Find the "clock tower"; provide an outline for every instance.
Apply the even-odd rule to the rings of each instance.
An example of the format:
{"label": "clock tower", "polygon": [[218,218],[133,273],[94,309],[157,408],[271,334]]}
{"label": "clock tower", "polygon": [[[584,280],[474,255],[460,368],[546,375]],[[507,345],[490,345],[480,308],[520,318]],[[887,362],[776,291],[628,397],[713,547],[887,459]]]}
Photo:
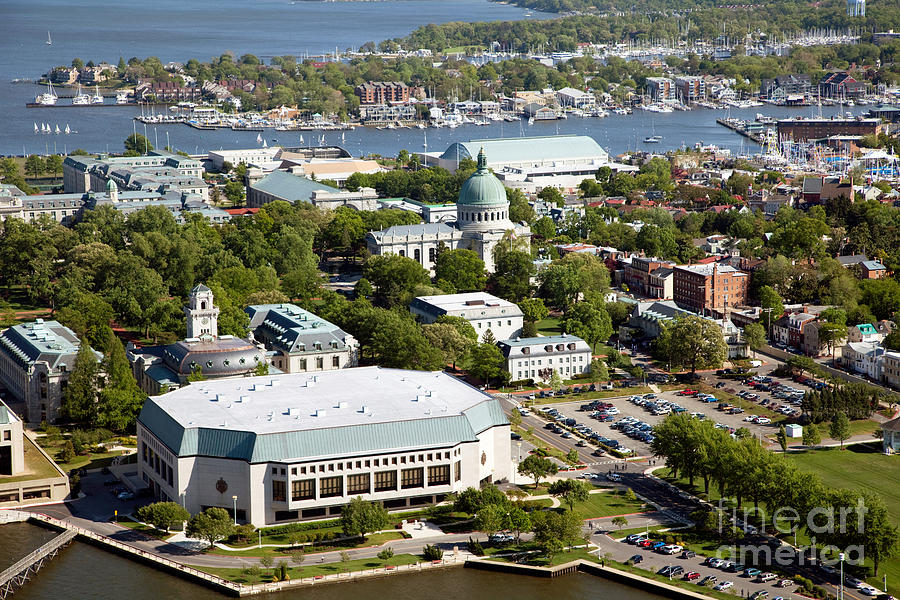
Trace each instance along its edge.
{"label": "clock tower", "polygon": [[213,295],[211,290],[203,284],[199,284],[191,290],[189,297],[189,305],[184,310],[187,320],[187,338],[216,339],[218,335],[217,328],[217,319],[220,311],[213,303]]}

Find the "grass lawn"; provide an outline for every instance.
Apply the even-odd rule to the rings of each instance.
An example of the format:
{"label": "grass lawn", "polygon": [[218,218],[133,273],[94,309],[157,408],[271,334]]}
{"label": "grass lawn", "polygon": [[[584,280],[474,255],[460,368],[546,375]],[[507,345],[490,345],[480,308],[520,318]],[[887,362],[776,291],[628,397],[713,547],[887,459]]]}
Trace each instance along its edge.
{"label": "grass lawn", "polygon": [[[302,546],[304,552],[311,553],[325,552],[342,549],[351,549],[381,545],[389,541],[402,539],[406,538],[401,531],[383,533],[371,534],[363,541],[355,539],[344,542],[335,541],[319,543],[313,546],[307,545]],[[299,548],[286,544],[277,548],[252,546],[242,550],[230,551],[217,548],[211,553],[229,556],[256,557],[265,555],[284,556],[289,556]]]}
{"label": "grass lawn", "polygon": [[[883,499],[895,525],[900,525],[900,497],[897,493],[900,488],[900,457],[883,455],[880,451],[880,443],[851,445],[842,450],[838,448],[828,448],[787,454],[801,469],[817,473],[827,487],[861,489],[876,493]],[[886,571],[890,590],[896,594],[900,580],[900,557],[895,557],[883,564],[878,577],[869,577],[869,583],[881,589],[881,574]]]}
{"label": "grass lawn", "polygon": [[[548,567],[555,566],[573,561],[579,559],[595,562],[600,562],[595,554],[590,554],[586,548],[578,548],[558,553],[548,560],[547,557],[538,555],[529,555],[528,558],[520,563],[532,566]],[[512,562],[511,557],[498,556],[489,559],[500,562]],[[513,547],[498,549],[505,552],[516,552],[517,550]]]}
{"label": "grass lawn", "polygon": [[[364,570],[382,568],[387,564],[393,566],[413,564],[425,560],[419,555],[399,554],[385,562],[376,558],[352,560],[346,563],[333,563],[296,567],[289,563],[288,575],[292,579],[302,578]],[[232,568],[219,568],[194,566],[193,568],[224,578],[237,583],[251,584],[272,582],[272,569],[262,569],[261,575],[255,576],[242,569]],[[304,562],[308,562],[313,559],[307,556]]]}
{"label": "grass lawn", "polygon": [[[593,518],[606,517],[641,512],[645,510],[645,504],[638,499],[630,500],[625,495],[614,491],[590,494],[587,501],[574,504],[573,512],[582,520]],[[564,502],[560,508],[569,509]]]}
{"label": "grass lawn", "polygon": [[555,317],[549,317],[537,322],[536,327],[538,334],[544,336],[562,335],[562,330],[560,324],[562,319]]}
{"label": "grass lawn", "polygon": [[140,532],[152,537],[162,540],[166,540],[174,535],[174,532],[166,533],[166,532],[146,524],[138,522],[129,518],[123,518],[121,516],[117,523],[121,526]]}
{"label": "grass lawn", "polygon": [[[850,422],[850,426],[851,436],[866,434],[872,434],[880,428],[880,424],[875,421],[866,419],[856,420]],[[827,434],[828,436],[827,425],[824,432],[820,430],[824,438]]]}
{"label": "grass lawn", "polygon": [[26,469],[28,473],[21,475],[8,477],[4,476],[0,476],[0,483],[11,483],[24,481],[58,477],[59,474],[52,464],[40,452],[29,437],[23,435],[24,449],[24,460]]}

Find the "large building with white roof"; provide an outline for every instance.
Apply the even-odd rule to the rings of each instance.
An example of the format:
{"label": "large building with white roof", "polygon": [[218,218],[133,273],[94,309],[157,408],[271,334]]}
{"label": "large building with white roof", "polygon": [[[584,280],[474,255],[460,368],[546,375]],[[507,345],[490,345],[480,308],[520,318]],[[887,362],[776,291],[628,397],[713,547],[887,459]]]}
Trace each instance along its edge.
{"label": "large building with white roof", "polygon": [[[74,332],[56,321],[37,320],[16,325],[5,330],[0,335],[0,382],[14,399],[24,403],[25,418],[30,423],[54,422],[62,416],[60,412],[63,394],[80,347],[80,340]],[[95,351],[95,355],[98,360],[103,356]]]}
{"label": "large building with white roof", "polygon": [[470,323],[481,339],[489,329],[495,340],[504,340],[521,336],[525,317],[518,305],[484,292],[454,294],[415,297],[410,306],[410,311],[421,322],[427,324],[433,323],[442,316],[461,317]]}
{"label": "large building with white roof", "polygon": [[343,506],[355,497],[382,502],[388,510],[427,505],[443,500],[448,494],[485,483],[506,480],[511,476],[510,427],[498,400],[443,372],[408,371],[367,367],[339,371],[203,381],[146,401],[137,422],[139,476],[156,498],[180,502],[192,513],[214,506],[231,511],[236,506],[236,518],[258,526],[339,515]]}

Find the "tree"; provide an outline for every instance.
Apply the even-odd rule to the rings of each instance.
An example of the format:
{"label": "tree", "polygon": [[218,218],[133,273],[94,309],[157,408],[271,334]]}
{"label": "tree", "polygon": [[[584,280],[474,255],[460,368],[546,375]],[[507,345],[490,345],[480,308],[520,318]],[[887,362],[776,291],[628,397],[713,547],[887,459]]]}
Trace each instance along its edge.
{"label": "tree", "polygon": [[574,265],[558,262],[552,264],[540,271],[538,278],[540,285],[540,293],[542,297],[548,300],[551,305],[559,309],[564,310],[568,308],[570,304],[574,302],[581,289],[581,282],[577,269]]}
{"label": "tree", "polygon": [[191,367],[191,373],[187,377],[187,381],[192,383],[195,382],[203,381],[206,379],[203,373],[201,365],[196,364]]}
{"label": "tree", "polygon": [[427,545],[423,547],[423,557],[427,560],[432,561],[441,560],[443,557],[443,551],[436,545]]}
{"label": "tree", "polygon": [[93,424],[97,415],[96,401],[97,395],[97,382],[99,371],[99,367],[97,359],[86,340],[82,340],[62,398],[61,411],[68,419],[87,424]]}
{"label": "tree", "polygon": [[586,302],[575,305],[569,310],[561,324],[565,332],[582,338],[587,341],[594,352],[599,343],[607,341],[613,333],[612,321],[604,308],[595,306]]}
{"label": "tree", "polygon": [[839,441],[842,449],[844,440],[848,439],[851,435],[850,422],[846,414],[839,412],[832,422],[829,428],[829,435],[831,438]]}
{"label": "tree", "polygon": [[591,360],[591,381],[595,383],[610,380],[608,368],[605,362],[598,358],[596,358]]}
{"label": "tree", "polygon": [[558,467],[550,459],[533,454],[529,454],[518,466],[518,473],[524,475],[531,477],[535,483],[535,488],[539,487],[540,480],[548,476],[555,475],[558,471]]}
{"label": "tree", "polygon": [[521,533],[530,531],[532,526],[530,516],[526,511],[519,506],[514,506],[509,512],[507,519],[508,528],[516,533],[516,541],[519,542],[520,540]]}
{"label": "tree", "polygon": [[373,288],[371,284],[367,278],[361,278],[355,283],[354,290],[357,298],[366,298],[370,297],[373,293]]}
{"label": "tree", "polygon": [[459,248],[452,250],[446,250],[438,252],[435,262],[435,280],[440,286],[440,282],[448,282],[454,292],[480,291],[484,289],[487,277],[484,263],[474,251],[467,249]]}
{"label": "tree", "polygon": [[470,338],[466,337],[452,324],[436,322],[422,326],[422,332],[431,344],[442,353],[444,364],[451,363],[455,369],[457,363],[466,357],[475,344]]}
{"label": "tree", "polygon": [[823,322],[818,325],[818,333],[820,343],[824,343],[829,349],[832,355],[832,359],[834,362],[834,355],[836,347],[840,345],[848,337],[847,328],[845,324],[829,322]]}
{"label": "tree", "polygon": [[180,505],[174,502],[157,502],[152,504],[143,506],[137,510],[136,515],[140,520],[168,533],[171,528],[175,525],[189,520],[191,517],[190,513]]}
{"label": "tree", "polygon": [[548,489],[549,494],[560,499],[568,505],[571,512],[575,503],[587,501],[591,487],[586,481],[578,479],[571,479],[567,478],[558,480],[552,483]]}
{"label": "tree", "polygon": [[543,299],[539,298],[525,298],[518,302],[518,307],[522,310],[523,316],[525,322],[536,323],[548,317],[549,311],[545,305]]}
{"label": "tree", "polygon": [[506,511],[504,507],[494,504],[489,504],[481,507],[477,512],[473,523],[473,527],[489,536],[503,529],[505,524]]}
{"label": "tree", "polygon": [[499,377],[503,371],[505,360],[501,351],[496,345],[487,343],[479,343],[471,349],[469,361],[468,372],[475,377],[479,378],[487,384]]}
{"label": "tree", "polygon": [[551,204],[557,207],[561,207],[565,204],[565,199],[559,190],[559,189],[549,186],[544,188],[536,195],[541,199],[545,201],[546,203]]}
{"label": "tree", "polygon": [[628,525],[628,521],[626,517],[622,516],[617,516],[612,519],[611,523],[619,528],[619,530]]}
{"label": "tree", "polygon": [[821,436],[818,427],[815,423],[810,423],[804,426],[802,436],[803,446],[812,447],[818,446],[821,442]]}
{"label": "tree", "polygon": [[786,452],[788,447],[788,440],[785,428],[783,424],[781,424],[778,431],[776,435],[776,439],[783,452]]}
{"label": "tree", "polygon": [[67,440],[64,445],[59,455],[60,461],[64,463],[68,463],[72,461],[76,456],[73,442],[71,440]]}
{"label": "tree", "polygon": [[237,206],[242,205],[245,194],[245,187],[241,181],[228,180],[223,187],[223,193],[226,198],[232,205]]}
{"label": "tree", "polygon": [[535,235],[545,240],[549,240],[555,237],[556,233],[556,224],[550,217],[544,216],[537,220],[532,227],[532,230]]}
{"label": "tree", "polygon": [[756,351],[766,344],[765,328],[760,323],[749,323],[744,328],[744,336],[748,343],[750,349],[754,351],[754,357]]}
{"label": "tree", "polygon": [[303,548],[301,547],[296,550],[292,553],[291,558],[292,562],[298,566],[298,569],[304,561],[305,555]]}
{"label": "tree", "polygon": [[195,515],[188,522],[186,533],[189,537],[202,539],[208,541],[210,548],[219,540],[226,538],[232,534],[234,530],[234,524],[232,518],[225,509],[216,507],[211,507]]}
{"label": "tree", "polygon": [[429,273],[419,264],[411,258],[390,254],[381,256],[374,256],[367,260],[364,266],[364,275],[376,288],[375,298],[384,305],[390,307],[406,304],[412,299],[412,292],[417,285],[426,285],[430,283]]}
{"label": "tree", "polygon": [[262,567],[266,569],[272,568],[274,561],[274,557],[271,552],[266,552],[260,557],[259,562]]}
{"label": "tree", "polygon": [[142,134],[138,133],[134,133],[125,139],[124,144],[126,152],[135,153],[138,155],[143,155],[154,149],[153,145],[149,143],[149,140]]}
{"label": "tree", "polygon": [[785,310],[782,297],[770,286],[766,285],[760,288],[758,294],[762,311],[768,313],[767,319],[770,323],[776,320],[782,316]]}
{"label": "tree", "polygon": [[350,536],[361,536],[364,540],[368,533],[372,533],[382,530],[387,526],[389,519],[387,511],[380,503],[363,501],[361,497],[353,498],[342,510],[341,517],[341,524],[344,534]]}
{"label": "tree", "polygon": [[536,269],[529,253],[516,250],[499,252],[495,250],[495,267],[492,282],[499,296],[511,301],[517,301],[529,296],[531,289],[531,279]]}
{"label": "tree", "polygon": [[45,167],[44,160],[38,155],[29,155],[25,161],[24,168],[25,174],[33,178],[38,177],[43,172]]}
{"label": "tree", "polygon": [[549,384],[550,388],[555,392],[557,392],[561,389],[563,384],[562,379],[558,371],[554,369],[551,369]]}
{"label": "tree", "polygon": [[105,374],[105,384],[100,391],[98,403],[98,424],[104,427],[118,431],[122,431],[133,427],[144,401],[145,395],[140,389],[133,375],[122,344],[113,332],[109,330],[106,352],[102,365],[102,369]]}
{"label": "tree", "polygon": [[386,566],[387,562],[394,556],[394,552],[392,548],[389,547],[382,550],[377,554],[377,558],[382,561],[382,563]]}
{"label": "tree", "polygon": [[532,518],[533,522],[534,540],[549,559],[564,548],[577,542],[581,537],[581,519],[571,511],[560,513],[553,511],[538,511]]}
{"label": "tree", "polygon": [[666,335],[657,340],[657,347],[666,356],[683,361],[690,365],[692,374],[696,372],[697,368],[712,368],[720,366],[727,356],[727,347],[721,329],[714,321],[695,315],[680,316],[676,318],[674,323],[666,327]]}

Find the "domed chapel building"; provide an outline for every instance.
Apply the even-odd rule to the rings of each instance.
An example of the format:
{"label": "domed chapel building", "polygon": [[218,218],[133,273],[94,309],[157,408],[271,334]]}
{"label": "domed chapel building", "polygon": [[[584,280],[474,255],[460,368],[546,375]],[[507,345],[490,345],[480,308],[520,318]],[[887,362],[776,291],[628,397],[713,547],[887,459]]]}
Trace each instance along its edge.
{"label": "domed chapel building", "polygon": [[455,223],[425,223],[413,225],[394,226],[381,231],[369,232],[366,239],[368,251],[373,255],[397,254],[411,258],[433,273],[437,252],[442,245],[448,249],[471,249],[483,260],[488,271],[494,271],[493,251],[497,244],[505,239],[508,231],[518,240],[530,241],[531,231],[527,225],[514,223],[509,219],[509,206],[504,185],[488,168],[483,147],[477,157],[477,169],[466,181],[461,188],[457,204],[457,219]]}

